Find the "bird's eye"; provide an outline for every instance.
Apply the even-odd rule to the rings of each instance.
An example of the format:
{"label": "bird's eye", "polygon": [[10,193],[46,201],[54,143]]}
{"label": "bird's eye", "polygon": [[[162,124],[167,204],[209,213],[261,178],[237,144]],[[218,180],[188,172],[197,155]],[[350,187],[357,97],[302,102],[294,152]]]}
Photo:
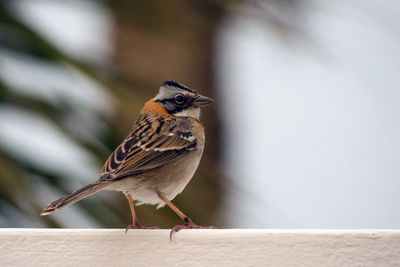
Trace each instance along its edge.
{"label": "bird's eye", "polygon": [[179,105],[183,105],[184,104],[186,100],[184,96],[181,94],[179,94],[175,96],[175,103]]}

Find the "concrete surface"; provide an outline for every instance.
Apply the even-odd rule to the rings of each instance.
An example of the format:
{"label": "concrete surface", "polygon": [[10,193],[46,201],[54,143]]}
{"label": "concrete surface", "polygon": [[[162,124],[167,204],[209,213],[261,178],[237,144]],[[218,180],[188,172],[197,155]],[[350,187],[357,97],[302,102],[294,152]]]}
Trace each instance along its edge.
{"label": "concrete surface", "polygon": [[215,230],[183,230],[175,234],[172,243],[169,239],[169,230],[130,230],[126,235],[124,229],[0,229],[0,266],[185,266],[400,266],[400,230],[255,230],[237,229]]}

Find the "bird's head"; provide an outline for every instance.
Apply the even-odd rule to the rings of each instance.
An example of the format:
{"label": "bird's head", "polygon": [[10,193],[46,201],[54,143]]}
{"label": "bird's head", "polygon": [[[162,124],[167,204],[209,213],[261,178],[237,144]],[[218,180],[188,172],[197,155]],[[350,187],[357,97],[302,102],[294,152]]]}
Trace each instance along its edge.
{"label": "bird's head", "polygon": [[154,101],[160,103],[165,109],[168,113],[174,116],[183,117],[191,117],[199,119],[200,115],[200,108],[214,102],[211,98],[203,96],[199,94],[193,90],[183,85],[173,81],[165,81],[159,89],[159,93],[155,96]]}

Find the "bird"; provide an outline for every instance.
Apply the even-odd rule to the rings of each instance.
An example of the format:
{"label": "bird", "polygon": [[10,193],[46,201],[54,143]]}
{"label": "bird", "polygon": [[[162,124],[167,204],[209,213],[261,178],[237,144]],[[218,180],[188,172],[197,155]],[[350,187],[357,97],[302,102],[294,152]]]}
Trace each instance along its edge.
{"label": "bird", "polygon": [[153,229],[158,227],[145,227],[140,224],[135,211],[135,205],[147,204],[154,205],[158,208],[168,205],[183,221],[183,225],[177,225],[171,229],[170,236],[182,229],[189,229],[216,228],[212,226],[200,226],[195,223],[170,201],[182,192],[193,176],[198,166],[202,156],[205,144],[205,130],[200,120],[200,108],[215,102],[210,98],[199,94],[194,90],[182,84],[168,79],[160,87],[157,95],[145,103],[136,121],[126,137],[122,142],[109,156],[99,174],[98,180],[71,193],[49,204],[40,215],[48,215],[102,190],[112,190],[122,192],[128,200],[132,218],[132,223],[126,227],[126,232],[130,229]]}

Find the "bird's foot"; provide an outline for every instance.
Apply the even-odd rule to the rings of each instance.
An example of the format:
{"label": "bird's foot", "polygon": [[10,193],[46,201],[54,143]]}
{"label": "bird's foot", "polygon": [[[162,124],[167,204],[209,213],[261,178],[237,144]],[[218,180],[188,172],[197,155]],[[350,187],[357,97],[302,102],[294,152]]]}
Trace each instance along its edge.
{"label": "bird's foot", "polygon": [[140,224],[134,223],[136,224],[128,225],[126,228],[125,234],[126,233],[127,233],[129,229],[160,229],[160,227],[154,226],[141,226]]}
{"label": "bird's foot", "polygon": [[170,235],[170,239],[172,242],[172,238],[173,234],[181,230],[182,229],[218,229],[214,226],[200,226],[194,223],[194,222],[187,218],[185,218],[185,222],[184,225],[177,225],[171,229]]}

